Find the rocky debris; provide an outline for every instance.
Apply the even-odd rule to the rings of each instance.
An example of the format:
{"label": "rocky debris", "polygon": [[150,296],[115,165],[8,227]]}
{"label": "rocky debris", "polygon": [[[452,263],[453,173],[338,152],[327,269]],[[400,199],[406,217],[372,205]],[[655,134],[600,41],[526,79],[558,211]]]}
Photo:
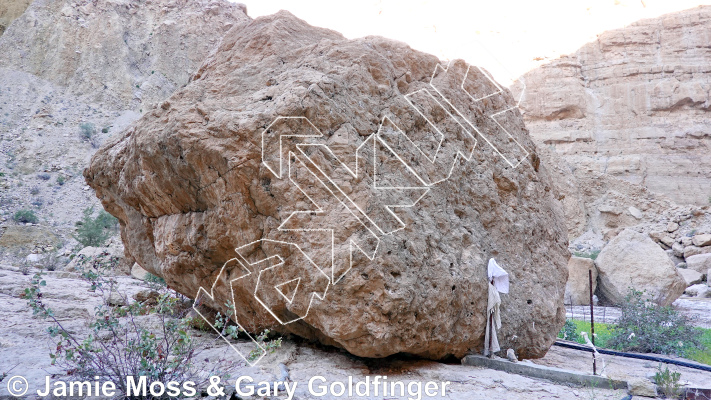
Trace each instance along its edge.
{"label": "rocky debris", "polygon": [[527,126],[536,140],[554,148],[568,163],[578,169],[610,174],[627,182],[643,184],[655,193],[661,193],[681,204],[708,205],[711,191],[711,153],[707,120],[711,102],[707,85],[711,62],[711,51],[708,47],[708,26],[711,21],[711,6],[701,6],[696,8],[636,22],[624,28],[605,32],[576,52],[527,73],[519,79],[526,85],[521,104]]}
{"label": "rocky debris", "polygon": [[[201,296],[202,301],[221,310],[231,297],[227,277],[252,271],[246,279],[232,280],[238,321],[252,333],[268,328],[339,346],[358,356],[381,357],[401,352],[437,359],[450,355],[461,356],[483,345],[487,296],[486,261],[493,256],[511,275],[511,293],[502,295],[501,347],[514,349],[521,358],[541,357],[549,348],[564,321],[563,297],[569,256],[563,215],[550,190],[550,177],[538,159],[517,110],[498,120],[531,156],[514,169],[481,139],[469,162],[457,162],[450,177],[431,187],[415,206],[397,209],[404,228],[388,215],[377,197],[372,196],[373,168],[366,163],[378,163],[379,179],[394,187],[421,185],[403,165],[413,165],[424,181],[433,183],[449,169],[433,166],[416,152],[395,126],[426,147],[428,123],[409,105],[404,96],[428,87],[439,60],[400,43],[377,37],[349,40],[333,31],[311,27],[285,11],[230,30],[190,83],[97,152],[84,175],[108,211],[120,219],[126,253],[148,271],[165,279],[170,287],[190,297],[217,282],[213,296]],[[434,84],[488,134],[488,139],[514,160],[522,157],[513,143],[486,114],[515,104],[508,92],[474,104],[460,85],[468,66],[457,60],[435,75]],[[276,291],[268,292],[271,313],[254,298],[260,259],[278,255],[285,263],[267,272],[275,285],[302,279],[296,300],[286,303]],[[389,141],[393,152],[377,145],[372,149],[384,158],[362,158],[366,165],[355,179],[339,166],[332,155],[352,164],[358,146],[373,139],[383,122],[380,140]],[[317,135],[309,151],[299,151],[298,138],[285,141],[293,156],[279,151],[279,137],[288,133]],[[495,90],[484,75],[471,68],[464,86],[476,93]],[[378,213],[377,221],[389,235],[377,234],[353,216],[365,211]],[[333,199],[334,193],[350,194],[361,209],[345,212]],[[331,265],[331,240],[303,227],[335,229],[335,265]],[[441,112],[437,120],[449,135],[457,126]],[[306,302],[309,293],[323,294],[326,287],[328,296],[322,301]],[[468,149],[472,144],[465,134],[451,143]],[[352,268],[348,270],[351,241],[362,247],[354,251]],[[266,155],[262,164],[262,134],[267,127]],[[455,155],[446,149],[440,159],[450,163]],[[315,210],[311,215],[291,215],[298,210]],[[418,99],[429,109],[437,106],[425,98]],[[236,247],[247,263],[234,260]],[[302,118],[274,120],[281,116],[306,117],[313,127]],[[392,156],[396,151],[406,156],[400,162]],[[393,192],[392,196],[410,196],[409,192]],[[294,230],[279,230],[286,221]],[[373,261],[361,254],[373,250]],[[299,260],[306,271],[293,269]],[[328,169],[316,172],[314,162]],[[278,324],[305,316],[292,324]],[[329,174],[328,185],[319,174]],[[323,276],[315,269],[325,265]],[[325,208],[317,214],[315,204]],[[313,264],[303,260],[307,253]]]}
{"label": "rocky debris", "polygon": [[709,254],[704,254],[694,255],[687,258],[686,259],[687,268],[698,272],[704,275],[711,267],[711,253],[707,253]]}
{"label": "rocky debris", "polygon": [[711,290],[708,285],[704,284],[696,284],[686,288],[685,293],[686,295],[694,297],[700,297],[702,298],[707,297],[711,297]]}
{"label": "rocky debris", "polygon": [[646,235],[626,228],[603,248],[596,260],[599,275],[598,288],[607,301],[613,304],[621,304],[627,294],[630,287],[636,290],[644,291],[657,303],[663,305],[669,305],[683,293],[686,285],[684,280],[663,250]]}
{"label": "rocky debris", "polygon": [[711,246],[711,234],[703,234],[699,235],[695,235],[692,237],[692,241],[693,245],[698,247]]}
{"label": "rocky debris", "polygon": [[686,268],[677,268],[677,272],[683,277],[687,287],[696,284],[703,282],[704,275],[702,273]]}
{"label": "rocky debris", "polygon": [[684,248],[684,258],[689,258],[698,255],[707,254],[711,253],[711,247],[699,247],[691,245]]}
{"label": "rocky debris", "polygon": [[157,304],[157,301],[160,295],[156,290],[145,289],[138,292],[133,295],[133,299],[140,303],[151,304]]}
{"label": "rocky debris", "polygon": [[637,396],[655,398],[657,397],[657,388],[655,384],[646,378],[633,378],[628,380],[628,393],[633,396]]}
{"label": "rocky debris", "polygon": [[592,292],[594,293],[597,287],[598,272],[592,259],[573,256],[568,260],[568,280],[566,284],[565,295],[564,300],[565,304],[578,305],[590,305],[589,276],[589,271],[593,271],[592,278],[593,285]]}

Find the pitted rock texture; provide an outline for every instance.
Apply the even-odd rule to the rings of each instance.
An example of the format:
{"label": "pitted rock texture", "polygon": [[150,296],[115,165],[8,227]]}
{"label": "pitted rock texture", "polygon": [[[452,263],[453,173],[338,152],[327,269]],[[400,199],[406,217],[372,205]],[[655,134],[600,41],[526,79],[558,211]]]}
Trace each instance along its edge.
{"label": "pitted rock texture", "polygon": [[[567,277],[567,234],[561,205],[552,196],[550,179],[516,110],[503,113],[499,121],[511,137],[485,116],[515,105],[509,91],[476,102],[458,86],[467,71],[464,63],[457,60],[435,77],[445,97],[485,134],[492,145],[521,164],[514,169],[479,136],[470,161],[454,160],[454,150],[474,145],[443,110],[424,97],[418,99],[431,110],[430,119],[447,129],[439,160],[432,166],[412,146],[412,140],[431,156],[436,148],[434,132],[403,96],[428,87],[439,60],[398,42],[377,37],[348,40],[334,31],[312,27],[284,11],[232,30],[187,85],[97,152],[84,175],[107,210],[119,219],[127,257],[166,281],[169,286],[190,297],[214,285],[213,297],[201,295],[202,303],[224,311],[233,288],[237,322],[253,333],[268,327],[344,348],[357,356],[378,357],[404,352],[435,359],[482,351],[487,301],[486,261],[492,256],[510,273],[511,293],[502,295],[501,348],[512,348],[523,358],[541,357],[548,351],[565,319],[563,299]],[[363,228],[335,197],[350,199],[393,233],[381,234]],[[470,70],[464,83],[470,93],[492,90],[493,86],[479,70]],[[394,210],[401,222],[381,210],[388,201],[401,201],[400,194],[422,196],[414,206]],[[324,300],[314,299],[304,317],[307,303],[298,292],[306,287],[318,294],[329,284]],[[319,138],[285,138],[282,143],[262,139],[264,131],[271,139],[276,134],[324,134]],[[370,252],[377,241],[372,260],[356,249],[348,271],[348,249],[354,242]],[[361,169],[354,179],[334,162],[334,157]],[[296,290],[296,301],[280,303],[274,287],[282,282],[286,298]],[[334,229],[335,268],[330,269],[331,241],[327,232],[298,229]],[[273,314],[253,296],[257,282],[267,281],[263,299]],[[425,193],[415,173],[428,182],[443,178]],[[374,139],[384,117],[388,117],[380,132],[392,151]],[[266,155],[272,170],[261,161],[264,144],[274,152]],[[373,190],[376,178],[380,187],[419,187],[414,189]],[[332,181],[322,179],[313,165],[320,165]],[[333,285],[330,276],[336,269],[344,277]],[[321,143],[301,151],[296,143]],[[275,318],[297,320],[281,326]]]}
{"label": "pitted rock texture", "polygon": [[520,79],[527,85],[521,105],[526,123],[535,139],[551,146],[569,163],[577,168],[610,174],[630,182],[641,184],[682,204],[707,205],[711,194],[711,129],[709,123],[711,104],[709,77],[711,73],[711,52],[708,26],[711,22],[711,6],[701,6],[696,8],[634,23],[625,28],[602,33],[597,40],[584,46],[575,53],[527,73]]}

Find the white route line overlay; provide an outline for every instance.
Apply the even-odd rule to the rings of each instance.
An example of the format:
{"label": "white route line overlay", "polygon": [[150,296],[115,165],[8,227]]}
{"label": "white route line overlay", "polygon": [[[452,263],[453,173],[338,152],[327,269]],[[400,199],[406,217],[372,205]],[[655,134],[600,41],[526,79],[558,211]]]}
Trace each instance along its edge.
{"label": "white route line overlay", "polygon": [[[256,365],[266,354],[266,349],[249,334],[237,321],[236,315],[233,319],[238,328],[246,334],[261,353],[256,360],[251,361],[222,334],[198,309],[202,293],[214,301],[214,290],[228,263],[236,260],[246,273],[229,281],[232,303],[236,305],[233,283],[253,273],[245,264],[253,266],[274,258],[279,261],[270,267],[260,270],[254,290],[254,297],[280,324],[285,325],[305,318],[310,310],[312,304],[315,299],[324,300],[329,287],[339,282],[352,267],[352,255],[355,247],[371,261],[375,258],[381,240],[360,218],[366,219],[382,235],[390,235],[405,228],[405,223],[393,212],[392,208],[413,207],[426,195],[433,186],[449,179],[460,156],[467,161],[471,161],[477,142],[476,138],[447,109],[435,96],[425,88],[404,96],[408,103],[437,132],[439,139],[434,156],[430,157],[386,116],[382,119],[378,132],[371,135],[356,149],[355,171],[343,162],[323,143],[299,143],[295,146],[301,155],[307,159],[312,166],[320,172],[322,178],[306,168],[338,202],[348,210],[377,241],[373,254],[369,254],[354,241],[349,240],[350,266],[336,279],[335,272],[335,241],[333,229],[287,229],[283,227],[292,217],[301,213],[323,213],[323,209],[292,179],[290,163],[289,166],[289,178],[312,203],[317,210],[299,211],[292,212],[277,229],[281,231],[325,231],[331,233],[331,276],[324,272],[296,243],[264,239],[253,242],[235,249],[238,257],[227,261],[220,270],[209,292],[201,286],[196,295],[193,308],[204,321],[241,357],[251,366]],[[304,315],[288,321],[281,321],[258,295],[262,275],[265,271],[284,265],[284,261],[278,254],[250,264],[240,253],[240,249],[253,245],[258,242],[270,242],[293,246],[329,281],[322,295],[312,293],[308,308]],[[362,149],[371,139],[373,143],[373,189],[416,190],[424,190],[420,196],[407,204],[386,204],[386,209],[402,226],[387,233],[317,165],[303,150],[308,146],[319,146],[328,152],[350,176],[357,180],[359,174],[358,167]],[[455,121],[474,142],[469,155],[457,150],[446,177],[428,184],[416,171],[403,160],[400,156],[381,136],[384,124],[389,123],[396,129],[428,160],[434,165],[446,136],[411,100],[411,96],[419,92],[424,92]],[[325,137],[307,117],[279,116],[262,133],[262,164],[277,178],[282,179],[283,161],[283,137],[318,138]],[[378,143],[388,149],[423,186],[409,187],[396,187],[378,186],[376,168],[376,151]],[[300,119],[308,123],[316,134],[304,135],[299,134],[279,136],[279,162],[278,171],[274,170],[265,159],[265,135],[271,127],[282,119]],[[493,150],[513,168],[517,168],[530,154],[495,117],[512,110],[518,109],[526,87],[523,82],[521,94],[515,106],[486,116],[493,120],[524,153],[515,164],[508,160],[484,134],[436,88],[433,82],[438,69],[448,72],[449,64],[445,67],[438,63],[433,72],[429,85]],[[301,283],[301,276],[278,284],[273,287],[285,300],[288,304],[292,304]],[[485,71],[478,67],[480,71],[498,90],[477,99],[463,87],[472,65],[468,66],[460,87],[475,103],[504,92],[500,85]],[[297,282],[290,299],[280,288],[295,281]],[[345,203],[331,190],[322,177],[337,189],[347,200],[349,204]],[[287,156],[303,164],[301,157],[290,151]],[[351,206],[359,212],[354,212]]]}

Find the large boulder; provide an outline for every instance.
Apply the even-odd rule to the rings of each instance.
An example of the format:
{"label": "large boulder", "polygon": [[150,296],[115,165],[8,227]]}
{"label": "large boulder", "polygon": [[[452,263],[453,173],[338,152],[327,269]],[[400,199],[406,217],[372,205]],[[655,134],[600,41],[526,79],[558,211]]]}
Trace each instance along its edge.
{"label": "large boulder", "polygon": [[698,272],[702,274],[706,274],[709,269],[711,269],[711,252],[706,254],[702,254],[696,255],[691,256],[686,259],[687,268]]}
{"label": "large boulder", "polygon": [[564,299],[566,304],[579,305],[590,305],[590,280],[589,271],[592,271],[592,293],[596,291],[598,273],[593,260],[589,258],[585,258],[573,256],[568,260],[568,280],[566,284],[565,295]]}
{"label": "large boulder", "polygon": [[97,152],[84,175],[108,211],[119,219],[127,256],[178,291],[223,312],[227,302],[235,301],[236,321],[250,333],[268,328],[339,346],[358,356],[382,357],[401,352],[436,359],[482,350],[485,331],[488,283],[486,262],[493,256],[510,274],[511,293],[502,295],[502,327],[498,335],[502,348],[512,348],[523,358],[543,357],[566,318],[563,301],[567,276],[567,237],[562,209],[553,196],[549,174],[541,163],[508,90],[501,90],[479,69],[455,60],[445,69],[436,57],[413,50],[406,44],[378,37],[348,40],[335,31],[312,27],[284,11],[231,30],[187,85]]}
{"label": "large boulder", "polygon": [[685,281],[665,252],[646,235],[630,229],[625,229],[608,243],[602,250],[596,260],[599,276],[599,290],[608,301],[614,304],[621,304],[630,288],[646,291],[647,295],[652,297],[656,303],[663,305],[669,305],[681,295],[686,287]]}

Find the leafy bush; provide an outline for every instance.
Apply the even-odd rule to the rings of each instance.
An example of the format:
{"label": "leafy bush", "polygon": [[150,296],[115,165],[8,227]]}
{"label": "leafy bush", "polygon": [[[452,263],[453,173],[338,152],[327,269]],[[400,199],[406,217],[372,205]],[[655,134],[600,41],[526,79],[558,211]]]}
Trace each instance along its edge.
{"label": "leafy bush", "polygon": [[679,372],[671,372],[667,366],[662,370],[662,364],[660,363],[657,371],[654,376],[654,381],[655,383],[663,394],[665,398],[678,398],[681,393],[680,374]]}
{"label": "leafy bush", "polygon": [[94,218],[92,218],[93,210],[93,206],[84,210],[82,220],[77,223],[77,234],[73,237],[84,246],[102,246],[115,230],[118,220],[103,210]]}
{"label": "leafy bush", "polygon": [[566,340],[578,342],[580,340],[580,336],[578,334],[578,329],[575,323],[571,320],[567,319],[564,325],[560,331],[558,337]]}
{"label": "leafy bush", "polygon": [[25,223],[36,223],[38,222],[38,218],[32,210],[28,210],[25,209],[17,211],[14,215],[13,218],[16,222]]}
{"label": "leafy bush", "polygon": [[35,186],[30,189],[30,193],[31,195],[35,195],[39,194],[40,190],[41,189],[37,186]]}
{"label": "leafy bush", "polygon": [[700,345],[700,334],[699,330],[690,325],[688,319],[670,306],[659,306],[645,299],[644,292],[630,289],[621,307],[621,315],[616,325],[611,328],[612,336],[607,345],[620,350],[640,352],[644,353],[649,352],[663,354],[674,354],[685,357],[691,350],[697,349]]}
{"label": "leafy bush", "polygon": [[56,182],[58,185],[62,186],[66,182],[66,178],[63,176],[61,175],[57,177]]}
{"label": "leafy bush", "polygon": [[[43,303],[41,290],[46,284],[41,273],[35,274],[23,295],[36,316],[53,321],[47,332],[58,342],[50,354],[52,364],[63,368],[67,373],[85,380],[99,379],[114,382],[124,396],[128,390],[127,377],[146,377],[148,382],[161,382],[165,387],[169,381],[183,382],[190,380],[197,384],[197,392],[206,385],[207,375],[224,375],[215,370],[204,373],[195,364],[200,352],[199,342],[190,334],[185,318],[172,318],[181,300],[166,292],[159,296],[157,305],[152,306],[135,302],[124,306],[112,307],[108,300],[112,294],[118,294],[115,280],[104,275],[110,265],[99,263],[79,263],[83,279],[91,285],[91,290],[99,293],[105,300],[103,304],[95,308],[94,315],[88,320],[89,334],[82,336],[65,328],[60,321],[55,318],[53,310]],[[150,395],[146,399],[168,398],[166,396]],[[150,314],[158,318],[138,318]]]}
{"label": "leafy bush", "polygon": [[38,176],[37,177],[42,180],[46,181],[50,179],[51,178],[50,174],[46,173],[40,173],[36,175]]}

